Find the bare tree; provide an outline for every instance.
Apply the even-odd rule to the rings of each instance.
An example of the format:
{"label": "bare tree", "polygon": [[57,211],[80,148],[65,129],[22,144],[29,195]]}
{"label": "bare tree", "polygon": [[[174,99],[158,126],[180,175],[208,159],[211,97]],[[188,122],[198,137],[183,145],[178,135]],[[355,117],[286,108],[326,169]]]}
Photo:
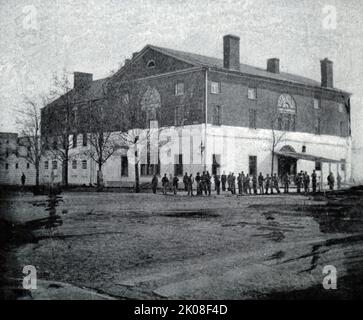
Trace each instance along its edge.
{"label": "bare tree", "polygon": [[120,70],[113,75],[108,83],[108,106],[114,116],[114,120],[117,124],[117,128],[119,133],[120,148],[126,150],[129,154],[132,152],[132,162],[134,166],[135,176],[135,180],[134,189],[137,194],[140,190],[140,167],[141,155],[150,138],[151,131],[149,126],[150,120],[158,119],[157,110],[154,109],[154,117],[148,117],[148,110],[142,110],[139,98],[142,93],[147,89],[141,83],[136,81],[133,73],[134,69],[133,62],[129,61]]}
{"label": "bare tree", "polygon": [[38,188],[39,184],[40,163],[43,152],[40,136],[40,124],[41,119],[40,114],[40,109],[46,105],[47,103],[46,97],[42,96],[37,98],[33,98],[25,97],[23,106],[18,109],[17,112],[16,124],[18,125],[20,133],[20,145],[27,149],[27,153],[19,153],[19,156],[23,157],[30,163],[34,165],[36,174],[35,184]]}
{"label": "bare tree", "polygon": [[107,100],[103,99],[89,101],[89,120],[87,125],[89,134],[89,139],[90,147],[83,153],[90,157],[98,165],[97,182],[97,186],[98,190],[101,190],[103,186],[102,168],[109,158],[115,154],[121,147],[119,136],[115,130],[115,120],[113,116],[113,112],[106,112],[108,107]]}
{"label": "bare tree", "polygon": [[72,88],[67,71],[64,69],[61,75],[53,74],[53,85],[50,91],[50,96],[53,101],[50,105],[55,106],[56,111],[54,112],[53,116],[49,121],[48,125],[52,126],[54,139],[50,151],[62,164],[62,182],[63,186],[68,186],[68,164],[70,160],[70,150],[71,146],[70,141],[70,137],[74,123],[74,109],[76,96]]}
{"label": "bare tree", "polygon": [[271,177],[274,173],[274,165],[275,153],[277,148],[286,136],[286,131],[282,131],[282,127],[280,115],[276,112],[274,112],[271,116],[271,122],[270,126],[271,130],[271,139],[269,143],[269,148],[271,152]]}

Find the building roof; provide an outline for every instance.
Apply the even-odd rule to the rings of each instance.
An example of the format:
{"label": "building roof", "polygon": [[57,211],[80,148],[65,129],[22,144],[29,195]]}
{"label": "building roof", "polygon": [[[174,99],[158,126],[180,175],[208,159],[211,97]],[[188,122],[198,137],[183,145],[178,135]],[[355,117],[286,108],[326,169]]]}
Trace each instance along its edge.
{"label": "building roof", "polygon": [[[92,100],[100,98],[103,96],[103,86],[106,82],[109,79],[107,78],[103,78],[105,79],[100,79],[92,81],[91,85],[87,88],[83,90],[81,94],[82,100]],[[71,92],[74,92],[74,89],[72,89]]]}
{"label": "building roof", "polygon": [[[92,81],[90,86],[81,90],[75,90],[73,87],[69,92],[69,97],[70,97],[75,100],[73,101],[79,102],[95,100],[100,99],[102,98],[104,93],[103,90],[103,86],[108,80],[108,78],[102,78],[104,79],[100,79]],[[54,100],[42,109],[53,106],[57,106],[59,101],[60,103],[61,101],[62,95]]]}
{"label": "building roof", "polygon": [[[297,75],[289,73],[283,72],[278,73],[278,74],[270,72],[264,69],[252,66],[245,64],[240,64],[240,70],[239,72],[243,74],[267,78],[283,81],[286,81],[294,83],[317,87],[321,88],[321,82],[312,79]],[[175,57],[176,59],[180,59],[190,63],[194,65],[223,69],[227,71],[236,72],[228,69],[224,68],[223,63],[223,59],[196,54],[167,48],[160,47],[152,45],[148,45],[147,47],[168,55]],[[335,88],[324,88],[327,89],[331,89],[337,91],[342,91]]]}
{"label": "building roof", "polygon": [[328,158],[320,156],[317,156],[309,154],[304,153],[300,153],[285,151],[275,151],[275,153],[276,155],[285,157],[310,161],[316,162],[333,163],[340,163],[343,161]]}

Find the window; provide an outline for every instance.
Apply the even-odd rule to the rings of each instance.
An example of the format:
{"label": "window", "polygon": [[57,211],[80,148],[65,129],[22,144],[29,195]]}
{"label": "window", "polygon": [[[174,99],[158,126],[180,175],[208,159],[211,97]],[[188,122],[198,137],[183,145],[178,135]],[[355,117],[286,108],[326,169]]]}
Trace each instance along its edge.
{"label": "window", "polygon": [[221,156],[218,154],[213,154],[212,157],[212,174],[215,175],[219,175],[220,173],[220,168]]}
{"label": "window", "polygon": [[256,129],[256,123],[257,115],[257,111],[252,109],[250,109],[249,112],[249,127],[253,129]]}
{"label": "window", "polygon": [[18,163],[15,164],[15,169],[18,169],[19,167]]}
{"label": "window", "polygon": [[5,169],[8,170],[9,168],[9,164],[7,162],[5,165]]}
{"label": "window", "polygon": [[31,168],[30,167],[30,164],[28,162],[27,164],[27,169]]}
{"label": "window", "polygon": [[317,171],[321,171],[322,166],[320,161],[316,161],[315,164],[315,170]]}
{"label": "window", "polygon": [[252,100],[256,100],[257,98],[257,92],[256,88],[248,88],[248,99]]}
{"label": "window", "polygon": [[339,127],[340,131],[340,136],[344,136],[344,125],[343,121],[340,121]]}
{"label": "window", "polygon": [[314,98],[314,109],[320,109],[321,107],[321,100],[317,98]]}
{"label": "window", "polygon": [[77,107],[75,107],[72,109],[71,116],[71,123],[74,123],[72,124],[77,125]]}
{"label": "window", "polygon": [[147,64],[147,67],[149,68],[153,68],[157,65],[156,64],[154,60],[149,60]]}
{"label": "window", "polygon": [[82,160],[82,169],[87,169],[87,160]]}
{"label": "window", "polygon": [[44,169],[47,170],[49,169],[49,161],[44,161]]}
{"label": "window", "polygon": [[178,176],[182,176],[183,174],[183,158],[182,154],[176,154],[175,157],[174,171],[174,175]]}
{"label": "window", "polygon": [[87,146],[87,133],[83,133],[82,138],[82,144],[84,147]]}
{"label": "window", "polygon": [[189,118],[189,109],[188,107],[183,105],[180,105],[175,107],[175,116],[174,120],[175,126],[180,126],[184,125]]}
{"label": "window", "polygon": [[315,134],[320,134],[321,132],[321,121],[320,117],[317,117],[315,120]]}
{"label": "window", "polygon": [[256,175],[257,173],[257,156],[249,156],[249,174],[252,175]]}
{"label": "window", "polygon": [[184,83],[182,82],[178,82],[180,83],[176,83],[175,88],[175,95],[178,96],[183,95],[184,93]]}
{"label": "window", "polygon": [[344,109],[344,106],[341,102],[338,106],[338,111],[341,113],[343,113]]}
{"label": "window", "polygon": [[121,176],[124,177],[128,177],[128,157],[126,156],[121,156]]}
{"label": "window", "polygon": [[151,176],[155,174],[158,175],[160,174],[160,168],[159,164],[141,164],[141,175],[144,176]]}
{"label": "window", "polygon": [[73,143],[72,147],[75,148],[77,147],[77,134],[73,134]]}
{"label": "window", "polygon": [[221,125],[221,106],[217,105],[213,107],[213,113],[212,124],[215,125],[219,125],[217,126]]}
{"label": "window", "polygon": [[214,94],[218,94],[222,91],[221,90],[220,82],[213,82],[212,80],[211,85],[211,93]]}
{"label": "window", "polygon": [[306,153],[306,147],[304,144],[302,147],[302,153]]}
{"label": "window", "polygon": [[72,163],[72,169],[77,169],[77,160],[73,160]]}
{"label": "window", "polygon": [[341,171],[345,171],[346,169],[346,163],[345,159],[341,159],[341,165],[340,163]]}
{"label": "window", "polygon": [[278,118],[278,130],[291,131],[295,131],[296,116],[292,114],[280,114]]}
{"label": "window", "polygon": [[52,162],[52,168],[53,170],[57,169],[57,161],[55,160],[53,161]]}
{"label": "window", "polygon": [[282,116],[281,114],[278,118],[278,130],[282,130]]}

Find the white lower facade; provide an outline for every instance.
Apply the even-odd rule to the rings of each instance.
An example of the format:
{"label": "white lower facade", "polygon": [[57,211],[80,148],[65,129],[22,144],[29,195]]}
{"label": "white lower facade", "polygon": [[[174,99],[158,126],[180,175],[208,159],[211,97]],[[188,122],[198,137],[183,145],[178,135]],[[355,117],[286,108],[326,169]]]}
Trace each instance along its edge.
{"label": "white lower facade", "polygon": [[25,158],[19,157],[13,154],[4,160],[0,165],[0,185],[21,185],[21,178],[24,172],[25,178],[25,185],[29,186],[30,185],[35,185],[36,177],[36,173],[34,165],[28,162]]}
{"label": "white lower facade", "polygon": [[[158,131],[159,143],[150,143],[149,156],[146,150],[146,139],[137,145],[139,152],[138,165],[141,183],[150,182],[153,172],[157,172],[161,177],[166,173],[168,177],[177,173],[180,177],[186,172],[195,176],[197,172],[207,171],[219,174],[233,172],[237,174],[242,171],[245,173],[260,172],[264,175],[271,173],[272,145],[272,131],[265,129],[254,129],[225,126],[216,126],[202,124],[180,127],[169,127]],[[311,174],[314,169],[321,169],[317,171],[325,185],[327,176],[331,171],[337,178],[338,172],[345,182],[351,181],[352,156],[351,145],[351,138],[319,135],[297,132],[277,132],[276,134],[280,139],[274,150],[278,151],[287,146],[297,152],[338,161],[342,163],[321,163],[321,167],[313,161],[299,159],[295,161],[295,171],[299,172],[303,170]],[[103,165],[102,172],[105,185],[111,187],[126,186],[133,187],[135,179],[135,150],[133,145],[128,151],[124,150],[117,152]],[[84,156],[77,150],[73,150],[74,155],[69,162],[68,178],[69,184],[82,185],[96,185],[98,167],[94,161]],[[42,161],[41,172],[41,183],[49,183],[53,172],[54,182],[60,182],[62,177],[61,163],[53,164],[57,160],[50,157]],[[279,157],[275,155],[274,160],[274,172],[281,174],[279,167]],[[157,163],[159,153],[159,169],[153,169],[152,165]],[[49,161],[46,169],[44,161]]]}

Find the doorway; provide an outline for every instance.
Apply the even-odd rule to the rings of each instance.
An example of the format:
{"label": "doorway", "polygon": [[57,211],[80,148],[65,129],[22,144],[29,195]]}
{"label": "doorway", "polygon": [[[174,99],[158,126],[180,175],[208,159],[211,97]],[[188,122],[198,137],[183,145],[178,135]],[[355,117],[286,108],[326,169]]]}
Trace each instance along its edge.
{"label": "doorway", "polygon": [[278,173],[279,177],[281,177],[285,174],[287,173],[290,175],[296,175],[297,171],[297,159],[290,157],[283,156],[279,156],[278,159]]}

